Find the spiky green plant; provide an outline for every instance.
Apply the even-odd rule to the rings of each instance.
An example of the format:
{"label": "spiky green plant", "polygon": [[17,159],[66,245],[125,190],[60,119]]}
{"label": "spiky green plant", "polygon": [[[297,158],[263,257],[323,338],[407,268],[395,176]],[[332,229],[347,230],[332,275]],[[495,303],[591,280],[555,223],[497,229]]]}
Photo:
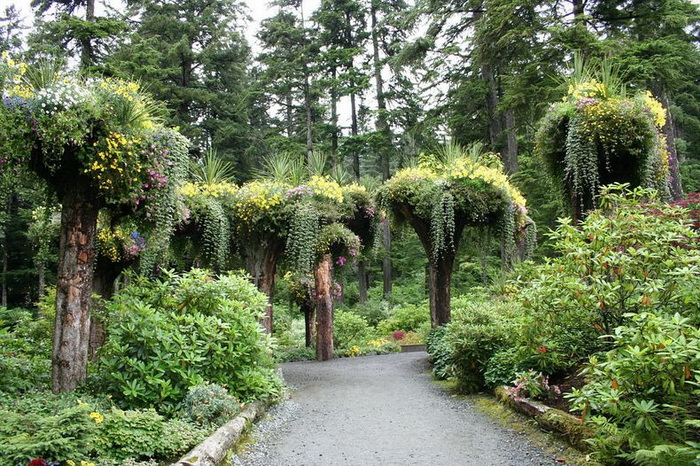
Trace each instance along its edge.
{"label": "spiky green plant", "polygon": [[192,178],[198,182],[207,185],[221,184],[227,182],[231,183],[235,181],[235,168],[230,162],[226,161],[219,157],[214,149],[209,149],[201,162],[193,162],[190,167],[190,171]]}

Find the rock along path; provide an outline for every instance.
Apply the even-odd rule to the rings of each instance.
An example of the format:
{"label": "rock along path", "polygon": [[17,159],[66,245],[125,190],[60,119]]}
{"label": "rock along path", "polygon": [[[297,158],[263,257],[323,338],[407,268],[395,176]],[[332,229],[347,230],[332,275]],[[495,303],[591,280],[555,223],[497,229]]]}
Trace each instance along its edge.
{"label": "rock along path", "polygon": [[531,445],[520,435],[500,426],[465,400],[451,397],[444,389],[432,382],[426,352],[417,352],[334,360],[322,362],[283,363],[282,370],[287,384],[295,388],[292,399],[272,409],[268,418],[255,428],[252,437],[255,442],[230,464],[247,466],[422,465],[437,466],[476,465],[556,465],[554,459]]}

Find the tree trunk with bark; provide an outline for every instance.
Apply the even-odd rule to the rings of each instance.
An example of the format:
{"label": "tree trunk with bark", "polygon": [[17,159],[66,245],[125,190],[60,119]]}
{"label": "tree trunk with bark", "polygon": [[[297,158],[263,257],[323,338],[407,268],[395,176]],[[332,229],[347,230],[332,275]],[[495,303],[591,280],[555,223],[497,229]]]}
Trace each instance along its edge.
{"label": "tree trunk with bark", "polygon": [[98,212],[100,207],[95,200],[95,193],[90,190],[79,180],[68,180],[61,201],[62,206],[56,303],[56,317],[53,341],[52,372],[52,390],[56,393],[73,391],[81,381],[85,379],[87,372],[88,349],[90,332],[90,310],[93,280],[93,271],[95,260],[95,238]]}
{"label": "tree trunk with bark", "polygon": [[268,296],[268,302],[263,319],[261,323],[267,333],[271,333],[273,329],[273,300],[277,262],[284,248],[284,244],[280,242],[269,243],[269,242],[252,241],[244,248],[245,261],[247,272],[252,276],[254,284],[260,291]]}
{"label": "tree trunk with bark", "polygon": [[518,149],[514,111],[515,110],[510,109],[505,112],[504,117],[506,136],[506,146],[502,156],[506,173],[513,174],[518,171],[518,159],[517,161]]}
{"label": "tree trunk with bark", "polygon": [[433,248],[429,223],[423,219],[414,215],[412,209],[405,204],[398,207],[404,217],[413,228],[420,240],[426,254],[429,259],[428,268],[428,286],[431,320],[431,325],[435,327],[447,324],[451,319],[451,305],[450,301],[451,295],[451,279],[457,250],[466,224],[456,220],[453,240],[454,248],[443,252],[439,258],[435,259],[432,254]]}
{"label": "tree trunk with bark", "polygon": [[6,220],[4,227],[4,231],[2,243],[2,276],[0,284],[2,291],[0,300],[0,304],[3,308],[8,306],[8,288],[7,276],[9,269],[9,252],[8,229],[9,221],[11,217],[13,198],[12,194],[9,194],[6,198],[5,212]]}
{"label": "tree trunk with bark", "polygon": [[[85,36],[80,38],[81,58],[80,66],[81,70],[87,70],[94,65],[95,57],[94,49],[90,37]],[[95,0],[86,0],[85,4],[86,6],[86,13],[85,18],[86,22],[95,22]]]}
{"label": "tree trunk with bark", "polygon": [[[391,133],[386,117],[387,112],[386,97],[384,93],[384,83],[382,75],[382,64],[380,56],[379,38],[378,34],[379,26],[377,15],[377,11],[379,7],[379,0],[371,0],[371,32],[373,55],[373,63],[377,102],[377,111],[376,130],[380,135],[382,143],[388,143],[380,145],[380,168],[382,181],[386,182],[390,176],[390,164],[389,147],[391,147],[392,138]],[[390,253],[391,247],[391,233],[388,220],[384,219],[380,224],[384,254],[382,261],[383,289],[383,299],[390,299],[392,288],[392,265]]]}
{"label": "tree trunk with bark", "polygon": [[332,259],[330,254],[325,254],[322,259],[317,265],[314,273],[316,297],[316,356],[318,361],[325,361],[333,358],[333,352],[334,348],[333,339],[333,302],[331,294],[332,280]]}
{"label": "tree trunk with bark", "polygon": [[384,250],[384,256],[382,260],[383,284],[383,297],[387,300],[391,298],[393,280],[392,267],[392,262],[390,253],[391,249],[391,231],[388,219],[383,219],[380,224],[382,239],[382,243]]}
{"label": "tree trunk with bark", "polygon": [[315,302],[311,303],[308,303],[302,306],[302,312],[304,313],[305,323],[305,345],[307,348],[313,346],[314,336],[315,332],[314,331],[315,322],[314,321],[315,314],[314,310]]}
{"label": "tree trunk with bark", "polygon": [[675,125],[673,119],[670,109],[670,102],[666,91],[663,87],[657,90],[657,95],[660,102],[666,110],[666,119],[665,124],[662,130],[666,140],[666,149],[668,154],[670,178],[669,183],[670,193],[673,200],[678,200],[683,199],[684,195],[680,170],[680,163],[677,152],[675,143],[676,135]]}
{"label": "tree trunk with bark", "polygon": [[451,306],[450,302],[451,294],[451,278],[455,257],[455,253],[446,251],[438,260],[430,261],[429,268],[430,301],[431,323],[433,327],[444,325],[450,322],[451,318]]}

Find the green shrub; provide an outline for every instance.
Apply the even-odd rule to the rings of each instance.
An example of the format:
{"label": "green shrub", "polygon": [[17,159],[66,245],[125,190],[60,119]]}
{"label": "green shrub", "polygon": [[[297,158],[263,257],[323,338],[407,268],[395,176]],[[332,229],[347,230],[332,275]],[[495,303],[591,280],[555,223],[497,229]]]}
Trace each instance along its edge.
{"label": "green shrub", "polygon": [[209,429],[199,426],[194,425],[190,422],[180,419],[172,419],[164,421],[162,431],[162,437],[158,444],[158,456],[163,459],[167,459],[172,460],[177,459],[202,442],[210,433]]}
{"label": "green shrub", "polygon": [[358,304],[350,309],[344,309],[346,310],[350,310],[356,314],[364,318],[370,326],[376,327],[379,323],[388,318],[389,314],[389,304],[387,301],[380,299],[374,299],[370,297],[366,303],[362,305]]}
{"label": "green shrub", "polygon": [[266,297],[255,289],[245,276],[232,274],[213,279],[206,271],[193,270],[181,275],[166,273],[161,280],[151,281],[142,277],[134,277],[130,286],[119,292],[112,301],[106,304],[109,317],[109,340],[101,352],[100,371],[107,391],[125,407],[154,407],[165,413],[172,413],[185,396],[189,388],[208,381],[227,387],[232,395],[241,400],[247,401],[277,393],[281,384],[274,372],[269,341],[258,322],[266,303]]}
{"label": "green shrub", "polygon": [[445,337],[449,329],[445,326],[440,326],[432,329],[429,333],[426,339],[426,349],[429,355],[433,374],[437,379],[443,380],[453,376],[454,372],[451,357],[452,353],[451,348],[447,345]]}
{"label": "green shrub", "polygon": [[[48,387],[50,382],[50,370],[51,346],[54,315],[53,309],[47,310],[42,305],[37,316],[25,309],[10,309],[0,308],[0,375],[0,392],[9,393],[23,392],[34,389]],[[52,300],[55,295],[55,291],[45,299]]]}
{"label": "green shrub", "polygon": [[339,310],[334,313],[333,332],[334,330],[334,346],[338,349],[348,349],[353,346],[364,346],[373,336],[373,332],[366,320],[362,317],[350,311],[341,311]]}
{"label": "green shrub", "polygon": [[604,188],[600,201],[601,209],[594,211],[577,227],[566,220],[551,236],[559,256],[537,267],[536,277],[520,290],[518,298],[524,308],[519,355],[523,368],[532,368],[547,374],[567,372],[585,362],[591,354],[611,349],[614,342],[600,337],[612,334],[616,327],[627,324],[631,316],[639,312],[672,313],[678,312],[692,319],[697,324],[700,317],[696,311],[700,306],[700,275],[697,271],[700,263],[699,235],[689,226],[688,211],[656,202],[652,191],[641,189],[629,192],[618,186]]}
{"label": "green shrub", "polygon": [[132,458],[142,460],[157,457],[163,436],[163,418],[154,409],[125,411],[115,408],[102,414],[94,412],[93,417],[100,428],[100,447],[102,455],[112,459],[121,460]]}
{"label": "green shrub", "polygon": [[505,346],[497,350],[486,363],[484,374],[484,382],[487,387],[494,387],[513,384],[518,373],[524,370],[522,366],[524,363],[519,355],[518,347],[513,346]]}
{"label": "green shrub", "polygon": [[401,330],[405,332],[416,331],[425,326],[425,324],[430,322],[430,313],[427,304],[418,305],[410,304],[402,304],[402,305],[394,307],[390,313],[390,317],[378,324],[378,332],[382,335],[388,335],[397,330]]}
{"label": "green shrub", "polygon": [[612,463],[625,459],[641,464],[696,464],[700,457],[700,424],[697,420],[700,416],[700,329],[689,319],[677,314],[672,316],[641,313],[630,317],[629,325],[616,328],[613,338],[614,348],[600,357],[592,357],[584,372],[590,380],[582,389],[576,390],[570,395],[577,409],[583,412],[584,416],[593,415],[590,419],[596,430],[596,436],[590,442],[601,460]]}
{"label": "green shrub", "polygon": [[489,359],[512,338],[513,321],[507,318],[511,311],[505,302],[495,301],[476,301],[454,309],[452,322],[447,325],[447,333],[445,337],[445,343],[451,351],[450,358],[455,377],[461,390],[468,392],[476,392],[487,386],[484,376]]}
{"label": "green shrub", "polygon": [[183,402],[185,411],[189,419],[200,425],[208,426],[211,425],[220,426],[235,416],[240,409],[240,405],[236,399],[228,393],[226,389],[218,385],[205,383],[194,387],[191,387]]}
{"label": "green shrub", "polygon": [[89,416],[90,408],[86,405],[75,405],[59,409],[55,414],[48,414],[33,412],[24,413],[6,409],[0,407],[0,466],[15,466],[20,463],[26,462],[28,458],[42,458],[55,461],[71,460],[76,461],[89,459],[89,454],[94,448],[96,436],[97,426]]}

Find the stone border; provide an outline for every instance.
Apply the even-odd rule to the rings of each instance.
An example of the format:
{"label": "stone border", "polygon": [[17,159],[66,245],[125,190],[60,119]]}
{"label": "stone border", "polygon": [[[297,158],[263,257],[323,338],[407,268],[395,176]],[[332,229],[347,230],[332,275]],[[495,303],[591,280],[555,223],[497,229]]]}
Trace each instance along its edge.
{"label": "stone border", "polygon": [[260,401],[248,405],[238,414],[233,419],[222,426],[206,439],[176,462],[171,464],[171,466],[219,466],[225,459],[227,454],[237,443],[245,432],[249,429],[253,422],[260,418],[273,401]]}
{"label": "stone border", "polygon": [[585,439],[593,437],[593,431],[579,418],[563,411],[550,407],[527,398],[515,397],[508,388],[504,386],[499,386],[494,391],[497,400],[515,410],[531,417],[543,428],[563,435],[570,444],[579,450],[586,451],[590,448]]}

